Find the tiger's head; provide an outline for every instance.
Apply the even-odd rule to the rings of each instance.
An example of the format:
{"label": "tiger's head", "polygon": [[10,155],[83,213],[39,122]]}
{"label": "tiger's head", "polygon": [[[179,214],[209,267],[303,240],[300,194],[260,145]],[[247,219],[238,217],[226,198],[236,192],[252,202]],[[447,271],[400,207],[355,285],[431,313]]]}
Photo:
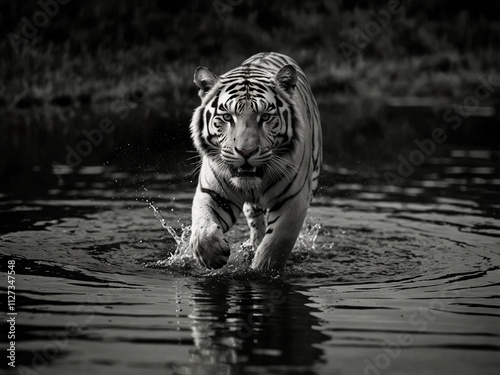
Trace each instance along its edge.
{"label": "tiger's head", "polygon": [[220,77],[205,67],[197,67],[194,76],[194,81],[198,88],[202,102],[195,112],[191,125],[191,133],[195,146],[202,156],[209,159],[217,177],[222,177],[236,189],[247,191],[261,187],[264,180],[270,181],[292,175],[291,170],[297,167],[285,156],[293,151],[301,127],[296,124],[302,120],[296,116],[298,112],[294,106],[293,96],[298,74],[292,65],[285,65],[274,76],[261,69],[245,66],[233,70]]}

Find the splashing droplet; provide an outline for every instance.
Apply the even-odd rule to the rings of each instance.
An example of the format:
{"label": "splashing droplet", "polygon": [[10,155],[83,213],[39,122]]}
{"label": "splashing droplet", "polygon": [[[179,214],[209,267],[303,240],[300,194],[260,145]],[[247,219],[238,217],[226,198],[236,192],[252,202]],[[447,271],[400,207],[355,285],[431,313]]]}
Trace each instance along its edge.
{"label": "splashing droplet", "polygon": [[168,224],[164,217],[161,214],[158,208],[154,206],[151,202],[147,202],[152,209],[154,214],[164,229],[166,229],[176,242],[176,249],[171,256],[164,260],[157,261],[154,265],[158,267],[173,266],[182,267],[180,268],[192,267],[194,263],[194,258],[189,250],[190,226],[181,223],[181,232],[179,235],[172,226]]}

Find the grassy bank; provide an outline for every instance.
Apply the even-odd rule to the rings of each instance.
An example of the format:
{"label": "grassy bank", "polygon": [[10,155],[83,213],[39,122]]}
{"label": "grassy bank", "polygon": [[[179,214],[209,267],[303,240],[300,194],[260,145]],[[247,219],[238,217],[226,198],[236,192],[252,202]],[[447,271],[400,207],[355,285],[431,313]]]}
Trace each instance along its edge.
{"label": "grassy bank", "polygon": [[[1,3],[2,56],[0,62],[0,110],[2,127],[0,171],[7,172],[36,165],[49,166],[55,161],[64,164],[68,146],[75,148],[84,137],[82,131],[96,129],[103,118],[109,118],[116,126],[81,164],[114,161],[130,154],[160,153],[178,146],[189,147],[188,128],[190,114],[198,101],[191,77],[196,66],[204,64],[220,74],[235,66],[253,53],[269,50],[283,52],[295,58],[308,75],[318,100],[326,110],[325,131],[336,148],[332,158],[355,152],[359,138],[355,132],[373,123],[386,121],[380,109],[386,97],[429,97],[462,98],[474,91],[480,74],[498,73],[500,29],[496,21],[500,8],[496,3],[483,1],[473,5],[456,1],[402,2],[385,27],[366,40],[363,49],[356,41],[358,30],[367,31],[367,25],[388,9],[388,2],[363,1],[354,6],[350,1],[269,2],[249,1],[190,1],[180,4],[148,0],[140,2],[102,2],[95,0],[81,2],[75,0],[61,6],[35,36],[13,44],[13,34],[23,36],[23,18],[33,22],[40,7],[37,1]],[[340,45],[352,45],[357,51],[347,56]],[[329,121],[337,105],[343,118]],[[395,145],[377,147],[395,152],[397,140]],[[384,129],[400,124],[384,124]]]}

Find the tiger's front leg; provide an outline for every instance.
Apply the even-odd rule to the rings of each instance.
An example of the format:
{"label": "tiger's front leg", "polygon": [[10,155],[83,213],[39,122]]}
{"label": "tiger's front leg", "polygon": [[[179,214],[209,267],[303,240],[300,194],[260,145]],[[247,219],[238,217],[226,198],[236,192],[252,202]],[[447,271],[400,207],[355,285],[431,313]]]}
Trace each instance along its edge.
{"label": "tiger's front leg", "polygon": [[265,215],[265,211],[260,207],[256,205],[247,202],[244,204],[243,209],[250,231],[250,238],[248,242],[252,245],[254,250],[256,250],[261,242],[264,236],[266,230]]}
{"label": "tiger's front leg", "polygon": [[265,272],[283,272],[287,261],[294,246],[306,216],[309,205],[309,192],[304,188],[304,192],[282,203],[277,204],[269,210],[265,235],[256,252],[252,264],[253,269]]}
{"label": "tiger's front leg", "polygon": [[232,227],[236,220],[235,211],[238,207],[214,190],[202,187],[199,183],[193,202],[191,234],[189,246],[194,256],[200,264],[208,268],[220,268],[226,264],[230,254],[230,248],[228,243],[223,234]]}

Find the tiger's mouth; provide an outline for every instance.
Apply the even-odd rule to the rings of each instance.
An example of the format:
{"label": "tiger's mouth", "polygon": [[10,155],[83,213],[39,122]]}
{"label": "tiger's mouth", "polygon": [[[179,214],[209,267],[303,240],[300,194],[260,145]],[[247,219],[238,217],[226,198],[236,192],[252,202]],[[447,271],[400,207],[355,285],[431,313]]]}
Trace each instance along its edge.
{"label": "tiger's mouth", "polygon": [[262,178],[263,176],[263,172],[264,172],[262,167],[257,167],[250,165],[248,162],[242,165],[243,166],[237,167],[231,166],[231,169],[230,167],[232,177],[246,178],[255,177]]}

